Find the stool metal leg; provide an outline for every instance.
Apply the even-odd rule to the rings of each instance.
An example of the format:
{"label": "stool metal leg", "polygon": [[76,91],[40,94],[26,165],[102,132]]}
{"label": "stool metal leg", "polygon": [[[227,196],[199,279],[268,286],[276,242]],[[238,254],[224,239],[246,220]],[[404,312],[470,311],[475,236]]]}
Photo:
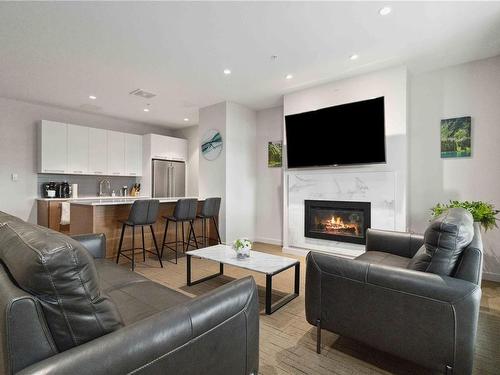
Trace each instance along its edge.
{"label": "stool metal leg", "polygon": [[162,244],[161,255],[159,256],[163,257],[163,255],[165,244],[168,228],[169,221],[168,218],[165,225],[165,229]]}
{"label": "stool metal leg", "polygon": [[132,226],[132,271],[134,271],[135,267],[135,226]]}
{"label": "stool metal leg", "polygon": [[175,247],[176,259],[177,261],[178,245],[178,222],[175,222]]}
{"label": "stool metal leg", "polygon": [[121,251],[122,247],[124,234],[125,230],[125,224],[123,224],[120,238],[118,251],[116,261],[117,265],[118,264]]}
{"label": "stool metal leg", "polygon": [[194,228],[194,220],[191,220],[190,223],[191,230],[192,232],[196,247],[196,249],[199,249],[198,240],[197,242],[196,234]]}
{"label": "stool metal leg", "polygon": [[150,226],[151,232],[155,248],[161,268],[163,268],[163,265],[159,250],[156,239],[154,232],[153,226],[151,224]]}
{"label": "stool metal leg", "polygon": [[143,259],[143,262],[145,262],[146,258],[145,241],[144,234],[144,226],[141,226],[142,240]]}
{"label": "stool metal leg", "polygon": [[[184,249],[185,241],[185,236],[184,225],[184,221],[181,221],[182,233],[182,246]],[[177,238],[176,239],[177,241]]]}
{"label": "stool metal leg", "polygon": [[216,217],[212,217],[216,231],[218,240],[220,245],[221,243],[222,245],[222,243],[218,227],[217,222],[215,218]]}

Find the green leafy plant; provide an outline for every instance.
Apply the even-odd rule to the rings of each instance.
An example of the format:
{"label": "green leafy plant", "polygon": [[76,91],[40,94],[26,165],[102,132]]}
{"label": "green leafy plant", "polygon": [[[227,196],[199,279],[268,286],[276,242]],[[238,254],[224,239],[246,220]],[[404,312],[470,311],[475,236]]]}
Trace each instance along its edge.
{"label": "green leafy plant", "polygon": [[243,239],[238,239],[234,241],[233,246],[236,251],[240,251],[242,249],[246,247],[251,247],[252,242],[247,239],[245,239],[241,238]]}
{"label": "green leafy plant", "polygon": [[496,216],[500,211],[495,209],[495,208],[492,204],[479,201],[464,201],[450,200],[449,204],[444,204],[438,203],[431,209],[433,218],[437,217],[450,208],[463,208],[469,211],[472,215],[475,222],[479,222],[482,227],[485,231],[495,228],[498,228],[497,222],[498,218]]}

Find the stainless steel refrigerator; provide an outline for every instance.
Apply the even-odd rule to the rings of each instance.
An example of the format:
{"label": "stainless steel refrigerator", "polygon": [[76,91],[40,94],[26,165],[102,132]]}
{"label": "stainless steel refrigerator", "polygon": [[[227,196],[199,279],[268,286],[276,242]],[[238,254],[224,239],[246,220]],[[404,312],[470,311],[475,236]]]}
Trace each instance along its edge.
{"label": "stainless steel refrigerator", "polygon": [[152,197],[185,197],[185,175],[186,171],[185,162],[153,159],[152,164]]}

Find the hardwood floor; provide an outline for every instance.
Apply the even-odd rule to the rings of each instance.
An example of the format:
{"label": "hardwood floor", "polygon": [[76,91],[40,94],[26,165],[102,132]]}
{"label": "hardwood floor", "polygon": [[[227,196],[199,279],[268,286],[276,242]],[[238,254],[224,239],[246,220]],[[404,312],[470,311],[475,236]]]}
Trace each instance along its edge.
{"label": "hardwood floor", "polygon": [[[260,374],[266,375],[283,374],[336,374],[340,375],[355,374],[430,374],[433,373],[416,365],[371,348],[353,340],[322,330],[322,352],[319,356],[315,351],[316,339],[315,327],[309,325],[305,319],[304,302],[305,258],[286,255],[301,260],[300,296],[269,316],[264,313],[265,275],[225,265],[225,275],[191,287],[186,287],[186,257],[181,257],[177,265],[165,262],[165,268],[161,269],[153,257],[145,263],[138,263],[136,271],[152,280],[178,290],[190,296],[197,296],[214,289],[236,278],[252,275],[259,286],[259,296],[261,305],[260,334]],[[484,282],[474,366],[474,374],[500,374],[500,283]],[[279,299],[281,295],[293,291],[293,268],[273,277],[273,299]],[[193,277],[197,278],[218,272],[218,263],[193,258]],[[255,243],[254,249],[279,255],[283,255],[279,246]]]}

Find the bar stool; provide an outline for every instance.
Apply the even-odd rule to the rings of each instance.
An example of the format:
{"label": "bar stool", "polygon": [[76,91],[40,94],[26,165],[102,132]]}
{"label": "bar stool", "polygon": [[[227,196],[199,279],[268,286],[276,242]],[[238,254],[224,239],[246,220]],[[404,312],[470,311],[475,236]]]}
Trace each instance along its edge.
{"label": "bar stool", "polygon": [[[182,242],[183,252],[188,250],[190,245],[198,249],[198,244],[194,230],[193,223],[196,218],[197,206],[198,202],[197,199],[179,199],[177,202],[172,216],[165,216],[162,218],[166,219],[166,223],[161,252],[161,257],[163,257],[164,247],[175,252],[175,264],[177,264],[178,256],[178,244]],[[175,225],[175,241],[166,242],[166,239],[169,223],[174,221]],[[189,228],[188,242],[185,241],[184,223],[188,221],[190,229]],[[178,235],[178,225],[180,221],[182,228],[182,240],[179,242]],[[191,234],[193,235],[195,246],[191,245]],[[175,248],[169,245],[175,243]],[[186,246],[185,251],[184,246]]]}
{"label": "bar stool", "polygon": [[204,200],[200,214],[196,217],[202,220],[202,237],[204,246],[208,245],[207,226],[207,220],[210,224],[210,219],[212,219],[216,230],[218,242],[220,244],[222,243],[217,223],[216,217],[218,217],[220,208],[221,201],[221,197],[212,197]]}
{"label": "bar stool", "polygon": [[[128,219],[120,222],[123,222],[116,262],[117,264],[121,255],[132,261],[132,272],[135,267],[135,249],[142,249],[143,257],[143,261],[145,261],[145,256],[146,252],[157,255],[161,267],[163,268],[162,262],[155,236],[153,228],[153,225],[156,221],[159,209],[159,200],[136,200],[133,204],[130,211]],[[154,252],[145,248],[144,233],[144,226],[149,226],[150,228],[156,252]],[[132,249],[122,249],[124,233],[127,226],[132,227]],[[140,225],[142,234],[142,248],[135,248],[135,227]],[[132,253],[131,257],[121,253],[125,251],[131,251]]]}

